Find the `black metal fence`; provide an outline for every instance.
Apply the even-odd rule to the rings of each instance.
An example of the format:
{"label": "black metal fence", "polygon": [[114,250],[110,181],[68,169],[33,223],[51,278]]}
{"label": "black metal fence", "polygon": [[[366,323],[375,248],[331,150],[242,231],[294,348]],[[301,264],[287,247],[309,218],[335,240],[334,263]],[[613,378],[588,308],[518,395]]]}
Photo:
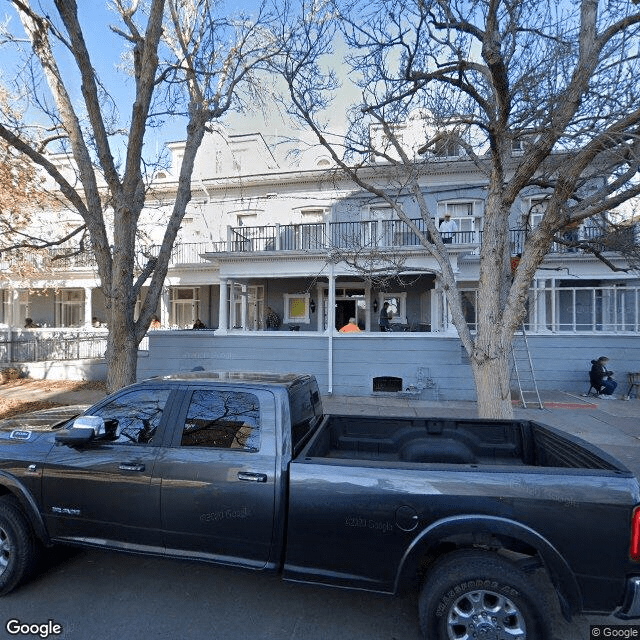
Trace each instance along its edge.
{"label": "black metal fence", "polygon": [[103,359],[106,348],[106,334],[102,335],[88,334],[89,335],[76,334],[40,335],[35,332],[8,336],[7,334],[0,336],[0,363],[6,364],[14,363],[92,359]]}

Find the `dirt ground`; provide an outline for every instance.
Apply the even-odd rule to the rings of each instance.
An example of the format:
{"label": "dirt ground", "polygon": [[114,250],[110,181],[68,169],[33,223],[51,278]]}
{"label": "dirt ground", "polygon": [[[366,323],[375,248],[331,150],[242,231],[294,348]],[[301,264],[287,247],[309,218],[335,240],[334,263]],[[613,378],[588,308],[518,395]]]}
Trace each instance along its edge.
{"label": "dirt ground", "polygon": [[0,419],[9,417],[26,412],[72,404],[78,399],[82,403],[81,395],[105,395],[105,381],[99,381],[32,380],[28,378],[15,379],[0,383]]}

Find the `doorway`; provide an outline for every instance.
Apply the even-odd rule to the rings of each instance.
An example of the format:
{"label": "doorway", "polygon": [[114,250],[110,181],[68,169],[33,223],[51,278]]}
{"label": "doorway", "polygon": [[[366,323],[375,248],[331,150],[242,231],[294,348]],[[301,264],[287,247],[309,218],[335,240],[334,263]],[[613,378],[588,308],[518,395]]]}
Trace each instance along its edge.
{"label": "doorway", "polygon": [[347,324],[350,318],[356,318],[356,301],[352,299],[348,300],[336,300],[335,328],[338,330]]}

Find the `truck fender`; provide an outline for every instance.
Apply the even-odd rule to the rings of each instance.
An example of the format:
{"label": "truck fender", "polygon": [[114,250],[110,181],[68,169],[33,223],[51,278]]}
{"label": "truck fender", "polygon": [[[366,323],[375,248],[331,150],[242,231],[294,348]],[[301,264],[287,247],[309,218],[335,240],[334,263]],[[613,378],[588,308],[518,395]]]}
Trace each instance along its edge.
{"label": "truck fender", "polygon": [[548,571],[559,594],[563,608],[569,608],[565,613],[580,611],[582,602],[579,586],[572,570],[560,553],[546,538],[526,525],[509,519],[479,514],[455,516],[441,519],[431,524],[415,537],[403,555],[396,577],[394,588],[396,593],[414,578],[419,568],[421,560],[441,543],[467,535],[471,541],[473,535],[482,534],[502,536],[517,540],[536,550]]}
{"label": "truck fender", "polygon": [[49,536],[46,527],[35,500],[31,493],[22,485],[17,478],[5,472],[0,471],[0,495],[8,493],[16,498],[34,530],[36,536],[45,544],[50,544]]}

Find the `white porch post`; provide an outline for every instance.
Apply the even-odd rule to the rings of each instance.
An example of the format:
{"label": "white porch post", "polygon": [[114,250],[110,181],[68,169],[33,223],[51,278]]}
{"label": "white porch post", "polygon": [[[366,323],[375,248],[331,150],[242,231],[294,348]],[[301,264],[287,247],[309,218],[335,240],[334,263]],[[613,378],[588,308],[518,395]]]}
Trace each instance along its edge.
{"label": "white porch post", "polygon": [[242,282],[241,287],[241,326],[243,331],[247,331],[248,304],[248,297],[247,284]]}
{"label": "white porch post", "polygon": [[161,326],[165,327],[169,326],[170,315],[169,311],[170,305],[170,292],[169,287],[163,287],[161,294],[160,301],[160,318]]}
{"label": "white porch post", "polygon": [[366,311],[365,316],[365,332],[371,332],[372,328],[371,313],[372,309],[371,288],[368,284],[365,290],[365,307]]}
{"label": "white porch post", "polygon": [[431,311],[431,328],[432,332],[439,332],[443,330],[443,322],[442,311],[445,304],[446,304],[443,298],[443,292],[439,285],[437,281],[434,289],[430,291],[431,299],[430,309]]}
{"label": "white porch post", "polygon": [[11,326],[16,327],[19,320],[19,289],[10,289],[10,295],[11,297],[9,303],[10,320],[8,324]]}
{"label": "white porch post", "polygon": [[333,393],[333,343],[335,327],[335,283],[334,266],[332,262],[330,265],[328,297],[327,323],[328,339],[328,393]]}
{"label": "white porch post", "polygon": [[92,289],[89,287],[84,287],[84,327],[88,328],[92,327]]}
{"label": "white porch post", "polygon": [[316,317],[317,327],[317,331],[322,333],[323,329],[324,309],[324,302],[323,289],[319,283],[316,289],[316,296],[317,302],[316,309],[317,319]]}
{"label": "white porch post", "polygon": [[332,267],[329,278],[328,300],[327,319],[327,330],[331,336],[334,333],[335,329],[336,300],[336,295],[335,278]]}
{"label": "white porch post", "polygon": [[228,330],[228,298],[227,294],[228,282],[227,278],[220,278],[219,303],[219,307],[218,328],[216,333],[226,333]]}
{"label": "white porch post", "polygon": [[543,332],[547,330],[546,323],[546,298],[547,300],[546,284],[547,284],[545,279],[536,280],[534,290],[535,295],[534,304],[534,312],[535,324],[533,330],[538,333]]}

